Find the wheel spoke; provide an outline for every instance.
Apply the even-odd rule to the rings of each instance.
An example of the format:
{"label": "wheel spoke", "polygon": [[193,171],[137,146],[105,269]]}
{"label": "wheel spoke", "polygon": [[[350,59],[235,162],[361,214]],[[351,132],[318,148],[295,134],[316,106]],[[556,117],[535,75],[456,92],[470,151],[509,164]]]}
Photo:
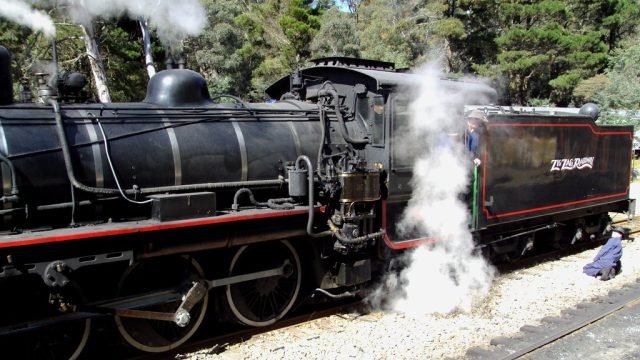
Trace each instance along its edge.
{"label": "wheel spoke", "polygon": [[282,289],[278,286],[277,285],[273,292],[274,296],[278,296],[285,302],[289,299],[289,295],[282,290],[280,290]]}
{"label": "wheel spoke", "polygon": [[[127,343],[139,350],[150,352],[162,352],[170,350],[180,345],[189,339],[195,332],[203,320],[208,305],[208,292],[205,292],[203,298],[190,310],[191,320],[185,327],[181,327],[173,322],[138,318],[115,317],[118,330]],[[169,289],[185,291],[191,287],[194,282],[205,278],[202,269],[195,260],[182,257],[178,257],[138,263],[129,268],[122,278],[120,285],[120,296],[140,294],[147,292]],[[175,302],[152,305],[139,310],[174,313],[180,305],[180,300]]]}
{"label": "wheel spoke", "polygon": [[237,284],[228,285],[226,290],[227,302],[231,311],[239,321],[247,325],[256,326],[264,326],[269,325],[281,318],[291,309],[297,298],[301,283],[301,265],[299,257],[294,247],[287,240],[246,246],[239,249],[232,260],[229,270],[229,275],[234,276],[279,267],[287,260],[294,269],[290,277],[281,276],[258,279]]}
{"label": "wheel spoke", "polygon": [[258,316],[260,319],[264,319],[265,317],[265,311],[267,303],[267,301],[266,296],[260,296],[260,306],[258,314]]}
{"label": "wheel spoke", "polygon": [[[248,307],[253,309],[258,301],[260,297],[261,296],[257,295],[249,298],[249,301],[247,305]],[[254,293],[257,294],[257,292]]]}
{"label": "wheel spoke", "polygon": [[277,314],[279,309],[274,297],[274,295],[273,294],[268,296],[269,303],[271,307],[272,313],[273,314]]}

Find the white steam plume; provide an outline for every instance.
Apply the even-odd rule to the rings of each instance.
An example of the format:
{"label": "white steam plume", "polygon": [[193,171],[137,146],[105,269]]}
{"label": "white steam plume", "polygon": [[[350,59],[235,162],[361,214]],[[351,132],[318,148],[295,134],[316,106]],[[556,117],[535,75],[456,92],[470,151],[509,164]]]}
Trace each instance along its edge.
{"label": "white steam plume", "polygon": [[487,102],[473,89],[479,89],[477,83],[465,88],[464,82],[447,82],[442,80],[436,64],[431,64],[417,71],[420,81],[417,87],[406,91],[406,98],[415,100],[409,105],[410,117],[409,127],[397,138],[396,146],[403,148],[398,153],[409,154],[414,160],[412,184],[412,196],[398,226],[398,232],[412,238],[429,236],[435,239],[434,243],[422,246],[407,253],[400,259],[402,271],[386,275],[382,285],[367,300],[374,306],[416,315],[430,313],[448,313],[454,311],[470,311],[472,304],[488,294],[495,271],[475,249],[473,239],[468,227],[470,212],[465,201],[461,195],[468,191],[473,164],[461,141],[465,124],[462,118],[464,104]]}
{"label": "white steam plume", "polygon": [[198,0],[112,0],[108,1],[102,0],[61,0],[60,3],[67,5],[69,15],[77,22],[85,24],[97,17],[108,18],[117,18],[126,16],[132,19],[146,18],[151,26],[156,28],[157,34],[163,43],[169,45],[174,44],[188,36],[196,36],[203,30],[207,23],[206,15],[204,9]]}
{"label": "white steam plume", "polygon": [[0,17],[3,17],[11,21],[28,27],[36,31],[41,31],[49,37],[55,36],[56,31],[55,26],[51,18],[46,13],[32,8],[30,4],[26,2],[18,0],[0,0]]}
{"label": "white steam plume", "polygon": [[206,25],[207,21],[204,9],[198,0],[70,0],[0,0],[0,16],[27,26],[36,31],[42,31],[49,35],[55,35],[55,29],[52,19],[44,13],[32,8],[33,3],[52,7],[57,5],[75,21],[83,25],[87,25],[95,18],[99,17],[107,19],[125,16],[135,20],[141,17],[148,19],[151,26],[156,28],[158,37],[166,45],[176,44],[188,36],[194,36],[200,33]]}

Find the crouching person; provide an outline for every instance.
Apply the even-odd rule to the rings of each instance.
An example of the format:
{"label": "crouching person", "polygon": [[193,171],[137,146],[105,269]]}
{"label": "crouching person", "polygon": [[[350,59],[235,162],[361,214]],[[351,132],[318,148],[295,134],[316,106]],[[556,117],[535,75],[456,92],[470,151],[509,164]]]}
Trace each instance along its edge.
{"label": "crouching person", "polygon": [[604,244],[591,263],[588,264],[583,267],[583,272],[588,275],[596,277],[600,275],[600,280],[606,281],[616,276],[621,270],[622,245],[621,241],[625,236],[625,230],[620,227],[615,227],[612,231],[611,238]]}

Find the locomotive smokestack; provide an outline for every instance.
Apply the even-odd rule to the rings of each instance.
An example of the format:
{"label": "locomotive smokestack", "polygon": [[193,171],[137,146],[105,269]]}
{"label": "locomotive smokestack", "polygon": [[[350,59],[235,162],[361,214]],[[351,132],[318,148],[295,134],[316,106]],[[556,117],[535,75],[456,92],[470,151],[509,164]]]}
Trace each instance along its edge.
{"label": "locomotive smokestack", "polygon": [[9,51],[4,47],[0,45],[0,105],[7,105],[13,103],[13,87],[11,75],[11,57]]}

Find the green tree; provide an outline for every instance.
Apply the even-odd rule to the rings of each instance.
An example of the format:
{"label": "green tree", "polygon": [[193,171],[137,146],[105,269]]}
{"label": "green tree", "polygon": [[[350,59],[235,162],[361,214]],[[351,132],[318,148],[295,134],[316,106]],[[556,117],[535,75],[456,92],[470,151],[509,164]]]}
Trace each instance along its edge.
{"label": "green tree", "polygon": [[495,39],[501,31],[498,25],[498,5],[496,1],[490,0],[454,0],[443,2],[440,7],[443,17],[438,22],[436,29],[439,37],[446,39],[445,45],[445,53],[449,69],[453,72],[468,73],[474,71],[474,66],[489,63],[494,63],[497,57],[498,48]]}
{"label": "green tree", "polygon": [[195,64],[194,69],[202,73],[208,81],[209,90],[212,96],[223,94],[241,94],[249,91],[252,66],[256,60],[256,56],[242,48],[245,44],[245,33],[237,26],[236,18],[249,9],[240,2],[232,0],[207,0],[202,2],[207,12],[208,21],[210,25],[199,37],[186,40],[185,51],[190,57],[190,62]]}
{"label": "green tree", "polygon": [[576,100],[576,104],[580,104],[588,102],[598,102],[597,96],[607,88],[609,81],[607,76],[603,74],[598,74],[582,81],[577,85],[573,92],[573,95]]}
{"label": "green tree", "polygon": [[295,0],[268,0],[251,3],[248,10],[235,19],[236,24],[243,34],[243,44],[239,51],[245,59],[251,58],[251,90],[248,97],[256,100],[264,98],[264,90],[274,81],[296,68],[303,66],[309,58],[311,51],[310,45],[316,33],[320,27],[319,15],[321,9],[315,9],[310,6],[311,1]]}
{"label": "green tree", "polygon": [[640,6],[637,0],[598,0],[592,1],[572,0],[568,1],[569,7],[575,15],[575,24],[577,29],[588,29],[592,31],[601,31],[605,37],[608,48],[612,50],[618,47],[619,42],[628,36],[633,35],[639,22],[640,10]]}
{"label": "green tree", "polygon": [[371,0],[358,5],[358,34],[360,41],[361,55],[366,58],[391,62],[395,63],[397,67],[411,67],[431,56],[435,48],[442,48],[436,44],[442,39],[434,37],[434,22],[442,16],[430,7],[426,7],[422,1],[418,2],[403,0],[393,2],[382,0]]}
{"label": "green tree", "polygon": [[392,2],[380,0],[371,0],[359,3],[358,10],[359,17],[358,26],[362,53],[365,57],[393,62],[400,67],[410,67],[435,59],[444,59],[445,70],[451,72],[469,72],[474,62],[482,62],[486,58],[495,57],[495,44],[493,40],[493,27],[490,22],[492,15],[491,0],[438,1],[430,0],[404,0]]}
{"label": "green tree", "polygon": [[405,1],[392,2],[383,0],[372,0],[361,5],[358,10],[358,34],[360,41],[362,51],[361,53],[364,58],[392,62],[401,67],[408,67],[412,65],[410,47],[403,35],[398,29],[399,22],[404,18],[404,9]]}
{"label": "green tree", "polygon": [[311,3],[313,8],[319,11],[323,12],[330,9],[331,8],[336,6],[335,1],[333,0],[316,0]]}
{"label": "green tree", "polygon": [[0,18],[0,44],[10,51],[12,58],[12,75],[14,86],[14,94],[18,94],[20,81],[24,79],[29,73],[31,67],[45,49],[40,49],[42,35],[39,33],[34,33],[26,27],[22,27],[6,20]]}
{"label": "green tree", "polygon": [[360,6],[363,2],[366,2],[366,0],[337,0],[336,2],[340,3],[343,6],[347,8],[350,13],[354,16],[354,17],[357,24],[359,20],[359,14],[358,10]]}
{"label": "green tree", "polygon": [[565,3],[553,0],[544,0],[540,1],[516,1],[503,4],[501,8],[502,21],[505,30],[496,40],[499,50],[497,61],[497,69],[509,78],[509,91],[512,102],[522,104],[533,98],[546,98],[561,106],[571,103],[573,90],[581,80],[591,77],[604,68],[607,60],[607,48],[599,31],[580,31],[572,29],[573,15]]}
{"label": "green tree", "polygon": [[319,31],[311,45],[313,57],[338,56],[342,56],[359,57],[360,55],[356,24],[354,18],[348,14],[341,11],[335,7],[332,7],[321,16],[321,26]]}
{"label": "green tree", "polygon": [[[106,69],[110,89],[113,101],[140,101],[145,97],[147,78],[142,57],[141,35],[138,25],[135,21],[123,20],[118,22],[99,20],[96,27],[97,31],[96,35]],[[51,61],[53,57],[52,52],[52,41],[39,33],[0,20],[0,41],[8,47],[13,54],[14,72],[14,84],[18,84],[19,80],[27,79],[33,91],[37,88],[34,73],[41,72],[52,73]],[[56,37],[55,41],[58,58],[58,71],[80,71],[86,75],[89,82],[86,90],[91,92],[92,78],[87,57],[80,27],[76,24],[71,22],[54,9],[51,13],[56,23]]]}
{"label": "green tree", "polygon": [[290,65],[295,66],[299,66],[303,64],[310,55],[310,45],[315,35],[320,27],[320,22],[316,12],[307,5],[304,0],[288,0],[282,15],[279,20],[280,28],[289,41],[287,45],[284,49],[290,60]]}
{"label": "green tree", "polygon": [[605,110],[610,109],[640,110],[640,80],[640,44],[636,43],[623,49],[615,50],[611,59],[611,63],[606,72],[608,79],[607,86],[596,98]]}
{"label": "green tree", "polygon": [[[136,20],[123,19],[117,22],[113,22],[102,20],[97,20],[97,38],[107,77],[107,83],[111,96],[113,102],[140,101],[146,96],[146,86],[149,80],[145,69],[141,31]],[[164,54],[156,43],[155,59],[162,59]]]}

